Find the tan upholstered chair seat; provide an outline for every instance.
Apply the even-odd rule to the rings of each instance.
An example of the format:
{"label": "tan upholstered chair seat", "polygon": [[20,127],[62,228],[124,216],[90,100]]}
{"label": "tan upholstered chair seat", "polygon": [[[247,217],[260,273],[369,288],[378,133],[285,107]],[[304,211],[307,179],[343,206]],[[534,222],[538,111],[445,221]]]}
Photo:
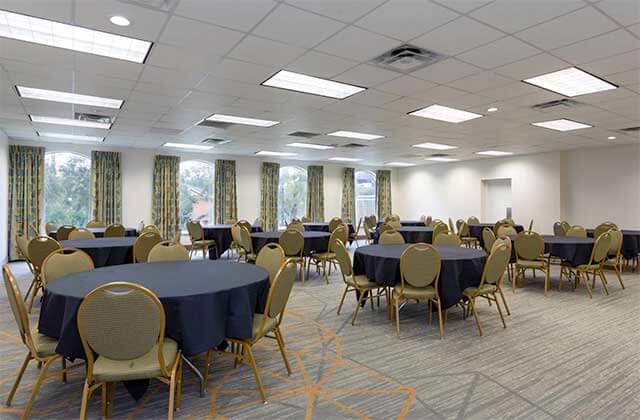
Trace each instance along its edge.
{"label": "tan upholstered chair seat", "polygon": [[544,269],[545,265],[545,261],[524,260],[519,259],[517,262],[518,266],[528,269],[534,269],[532,268],[540,269]]}
{"label": "tan upholstered chair seat", "polygon": [[587,271],[592,270],[598,270],[600,266],[599,264],[582,264],[575,267],[576,268],[574,269]]}
{"label": "tan upholstered chair seat", "polygon": [[[262,338],[258,336],[260,332],[260,326],[262,321],[265,316],[261,313],[254,313],[252,331],[253,339]],[[278,323],[278,319],[274,318],[266,317],[266,321],[263,329],[261,332],[261,336],[263,336],[274,329]]]}
{"label": "tan upholstered chair seat", "polygon": [[483,288],[473,287],[468,287],[464,289],[463,294],[466,296],[477,296],[488,293],[493,293],[497,291],[497,289],[496,285],[492,284],[485,284],[481,287]]}
{"label": "tan upholstered chair seat", "polygon": [[37,334],[32,334],[32,337],[36,352],[38,357],[46,357],[51,356],[56,354],[55,350],[58,344],[57,340],[39,333]]}
{"label": "tan upholstered chair seat", "polygon": [[[156,343],[149,352],[133,360],[115,360],[99,355],[94,364],[93,375],[96,381],[104,381],[109,382],[141,379],[145,379],[162,376],[157,354],[159,349]],[[178,351],[178,344],[173,340],[165,337],[163,347],[163,357],[169,371],[177,358]]]}
{"label": "tan upholstered chair seat", "polygon": [[357,276],[350,277],[346,279],[346,283],[353,287],[373,289],[382,287],[375,282],[369,280],[366,276],[362,275],[355,275]]}
{"label": "tan upholstered chair seat", "polygon": [[313,254],[313,257],[319,259],[335,259],[335,253],[331,252],[319,252]]}
{"label": "tan upholstered chair seat", "polygon": [[215,240],[195,240],[197,241],[193,241],[192,246],[195,247],[199,248],[206,247],[204,248],[209,247],[215,244]]}
{"label": "tan upholstered chair seat", "polygon": [[[429,286],[424,288],[417,288],[405,283],[402,295],[404,298],[411,299],[428,299],[436,297],[436,292],[433,286]],[[401,285],[399,284],[394,287],[394,293],[401,294]]]}

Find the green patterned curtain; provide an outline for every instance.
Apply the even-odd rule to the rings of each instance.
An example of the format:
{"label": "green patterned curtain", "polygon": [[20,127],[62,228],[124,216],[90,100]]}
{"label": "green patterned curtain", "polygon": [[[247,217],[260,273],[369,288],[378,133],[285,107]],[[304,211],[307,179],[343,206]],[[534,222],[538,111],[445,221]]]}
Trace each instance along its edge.
{"label": "green patterned curtain", "polygon": [[324,222],[324,175],[323,166],[309,166],[307,169],[307,215],[313,222]]}
{"label": "green patterned curtain", "polygon": [[179,172],[180,158],[176,156],[170,156],[156,155],[154,163],[153,182],[153,197],[152,216],[153,222],[159,229],[163,238],[173,239],[175,234],[179,229],[179,197],[180,187],[179,182],[180,176]]}
{"label": "green patterned curtain", "polygon": [[121,165],[120,152],[92,151],[91,170],[91,190],[93,219],[106,224],[121,223],[122,217],[122,196]]}
{"label": "green patterned curtain", "polygon": [[355,223],[355,168],[344,168],[343,176],[342,199],[341,218],[346,221],[350,221]]}
{"label": "green patterned curtain", "polygon": [[215,184],[214,193],[215,213],[216,223],[221,224],[227,219],[237,219],[237,205],[236,182],[236,161],[232,160],[216,160],[215,167]]}
{"label": "green patterned curtain", "polygon": [[260,205],[262,228],[266,231],[276,231],[278,227],[278,208],[277,203],[278,199],[279,177],[280,165],[277,163],[263,162],[262,166],[261,181],[261,200]]}
{"label": "green patterned curtain", "polygon": [[392,214],[391,184],[391,171],[387,170],[378,170],[376,173],[376,200],[378,216],[381,220]]}
{"label": "green patterned curtain", "polygon": [[41,220],[41,212],[43,207],[44,187],[44,171],[45,149],[41,147],[34,147],[14,145],[9,146],[8,209],[9,235],[8,241],[9,245],[9,260],[15,260],[19,258],[14,235],[19,234],[29,235],[29,225],[33,225],[39,228]]}

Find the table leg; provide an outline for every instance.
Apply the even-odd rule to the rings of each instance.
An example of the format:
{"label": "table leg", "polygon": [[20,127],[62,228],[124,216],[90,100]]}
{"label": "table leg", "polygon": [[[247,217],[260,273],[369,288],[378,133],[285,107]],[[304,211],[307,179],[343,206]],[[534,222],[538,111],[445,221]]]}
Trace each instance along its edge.
{"label": "table leg", "polygon": [[190,360],[191,359],[187,358],[183,353],[181,356],[183,360],[192,371],[198,376],[200,383],[200,397],[204,397],[206,385],[204,382],[204,378],[202,374]]}

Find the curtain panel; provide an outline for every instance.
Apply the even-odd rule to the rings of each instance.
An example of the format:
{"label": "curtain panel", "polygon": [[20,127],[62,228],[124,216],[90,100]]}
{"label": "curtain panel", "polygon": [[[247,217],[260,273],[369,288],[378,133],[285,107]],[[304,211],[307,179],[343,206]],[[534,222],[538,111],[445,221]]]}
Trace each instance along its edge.
{"label": "curtain panel", "polygon": [[228,219],[237,219],[237,204],[236,181],[236,160],[216,160],[215,165],[214,207],[216,223],[221,224]]}
{"label": "curtain panel", "polygon": [[341,218],[346,221],[355,222],[355,168],[344,168],[343,174],[342,195]]}
{"label": "curtain panel", "polygon": [[376,173],[376,201],[378,217],[380,220],[392,214],[391,182],[391,171],[387,170],[378,170]]}
{"label": "curtain panel", "polygon": [[324,222],[324,170],[323,166],[308,166],[307,171],[307,217],[311,219],[314,222]]}
{"label": "curtain panel", "polygon": [[34,147],[14,145],[9,145],[8,190],[8,213],[9,235],[8,241],[9,247],[9,260],[15,260],[20,258],[15,241],[16,234],[22,234],[29,237],[29,226],[32,225],[39,230],[42,215],[44,192],[45,149],[41,147]]}
{"label": "curtain panel", "polygon": [[180,177],[179,172],[180,158],[176,156],[172,156],[156,155],[154,160],[153,183],[153,197],[152,216],[153,222],[159,229],[163,238],[169,239],[173,239],[180,228],[179,211],[179,198],[180,186],[179,181]]}
{"label": "curtain panel", "polygon": [[278,208],[277,204],[278,200],[279,176],[280,167],[279,163],[263,162],[261,176],[261,198],[260,203],[261,225],[264,231],[275,231],[278,227]]}
{"label": "curtain panel", "polygon": [[116,152],[92,151],[91,168],[91,186],[92,208],[93,220],[101,222],[107,225],[115,223],[121,223],[122,217],[122,190],[121,167],[121,154]]}

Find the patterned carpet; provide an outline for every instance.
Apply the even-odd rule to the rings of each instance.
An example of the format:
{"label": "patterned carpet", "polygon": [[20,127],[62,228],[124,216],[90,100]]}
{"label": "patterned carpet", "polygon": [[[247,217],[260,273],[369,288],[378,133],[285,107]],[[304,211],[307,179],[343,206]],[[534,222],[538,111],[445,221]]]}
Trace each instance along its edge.
{"label": "patterned carpet", "polygon": [[[583,288],[572,293],[566,285],[559,293],[555,288],[558,270],[553,269],[551,294],[545,299],[541,279],[528,281],[516,294],[506,293],[512,314],[507,320],[508,328],[503,330],[495,308],[483,303],[478,306],[486,336],[479,337],[473,319],[463,320],[460,308],[450,310],[444,340],[438,340],[437,322],[430,326],[426,324],[426,306],[410,303],[401,310],[401,336],[398,340],[383,307],[361,311],[356,326],[349,324],[355,301],[351,295],[340,316],[336,315],[336,307],[343,289],[341,278],[334,274],[326,286],[321,276],[312,276],[304,287],[296,284],[282,330],[294,373],[288,377],[275,343],[267,339],[256,347],[256,357],[267,392],[268,404],[262,404],[250,369],[244,365],[234,370],[230,359],[215,358],[205,398],[199,397],[196,376],[186,368],[182,408],[175,418],[416,418],[450,419],[473,418],[614,418],[640,418],[640,275],[628,273],[624,277],[627,288],[623,291],[612,273],[608,275],[611,295],[606,298],[598,285],[591,301]],[[55,370],[43,385],[31,417],[59,419],[78,417],[84,369],[72,370],[67,384],[63,384]],[[4,401],[25,354],[2,286],[0,293],[0,398]],[[133,401],[122,385],[116,388],[113,410],[115,418],[166,418],[168,387],[155,381],[141,400]],[[11,407],[0,406],[0,418],[19,418],[38,373],[34,363],[28,369]],[[12,269],[19,277],[21,290],[26,290],[29,278],[24,264],[12,264]],[[97,393],[91,401],[89,417],[100,417],[100,399]],[[31,325],[36,326],[38,310],[36,306]],[[195,363],[201,366],[204,358],[196,358]]]}

